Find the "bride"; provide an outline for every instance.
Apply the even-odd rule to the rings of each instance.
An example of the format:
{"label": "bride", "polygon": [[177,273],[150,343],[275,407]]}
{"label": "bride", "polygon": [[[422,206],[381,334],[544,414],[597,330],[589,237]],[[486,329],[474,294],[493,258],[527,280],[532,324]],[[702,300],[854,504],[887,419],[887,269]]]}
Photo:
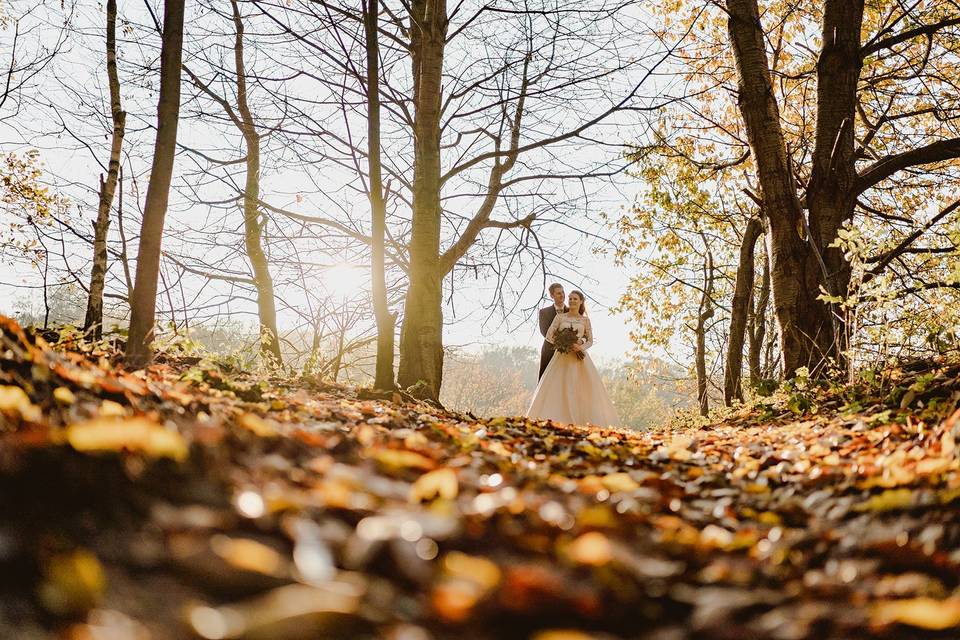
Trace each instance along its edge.
{"label": "bride", "polygon": [[590,321],[586,314],[584,294],[573,290],[568,297],[569,311],[557,314],[547,331],[546,340],[551,343],[557,331],[566,328],[575,329],[580,341],[573,345],[573,350],[585,354],[582,360],[573,352],[566,353],[556,352],[551,359],[536,389],[526,416],[533,419],[545,419],[574,424],[591,424],[599,426],[615,426],[620,423],[616,410],[609,398],[596,368],[586,351],[593,343],[593,333]]}

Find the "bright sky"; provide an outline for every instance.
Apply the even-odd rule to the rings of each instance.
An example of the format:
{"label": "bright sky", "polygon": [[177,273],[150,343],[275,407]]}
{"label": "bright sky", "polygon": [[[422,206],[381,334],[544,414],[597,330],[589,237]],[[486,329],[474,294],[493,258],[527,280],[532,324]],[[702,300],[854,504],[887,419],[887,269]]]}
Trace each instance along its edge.
{"label": "bright sky", "polygon": [[[56,68],[57,78],[40,86],[45,94],[61,113],[38,107],[37,116],[24,122],[23,117],[0,119],[0,138],[6,150],[38,147],[51,174],[72,185],[66,192],[84,195],[88,204],[82,209],[78,226],[86,227],[96,214],[89,195],[101,170],[94,158],[106,162],[106,117],[88,117],[106,102],[101,59],[74,44],[69,52],[70,62]],[[541,232],[548,241],[572,247],[570,262],[561,274],[547,274],[547,281],[560,280],[568,292],[575,288],[585,291],[596,337],[592,353],[599,360],[620,359],[631,350],[625,320],[608,312],[624,290],[629,274],[614,266],[611,259],[593,254],[591,245],[577,233],[578,217],[575,211],[565,226],[544,227]],[[458,285],[452,306],[445,308],[445,343],[471,351],[501,344],[539,346],[541,339],[536,322],[536,309],[549,303],[537,286],[528,288],[508,316],[483,308],[495,283],[484,280],[478,282],[466,280]],[[11,313],[18,298],[37,301],[40,273],[23,265],[6,262],[0,265],[0,313]],[[125,107],[131,112],[127,126],[138,131],[128,134],[127,145],[149,150],[153,112],[152,95],[139,92],[136,96],[124,95]],[[596,186],[588,205],[613,213],[628,204],[636,188],[623,178],[617,185]],[[123,76],[138,61],[156,55],[133,31],[120,39],[121,90],[129,92],[131,85]],[[93,52],[101,46],[102,7],[84,7],[72,17],[71,25],[88,39]],[[282,174],[269,177],[272,193],[287,195],[288,201],[303,188],[296,180]],[[168,213],[169,226],[200,227],[203,222],[193,209],[174,209]],[[199,145],[212,133],[188,120],[181,120],[181,138]],[[605,130],[605,138],[628,141],[636,134],[629,121]],[[99,85],[101,105],[84,103],[78,96],[80,87]],[[366,210],[366,202],[354,203],[345,191],[342,207]],[[583,226],[596,230],[595,225],[586,221],[588,217],[596,220],[599,210],[583,211]],[[191,164],[183,153],[178,158],[176,170],[182,171]],[[92,151],[76,139],[78,135],[100,146]],[[125,207],[134,208],[134,196],[128,184]],[[79,244],[66,250],[86,255],[90,248]],[[142,207],[145,177],[141,175],[139,202]],[[281,328],[295,319],[279,317]],[[136,15],[134,22],[146,21],[145,15]],[[0,32],[0,44],[10,33]],[[129,7],[121,7],[121,11],[138,11]],[[278,201],[279,206],[290,206],[289,202]]]}

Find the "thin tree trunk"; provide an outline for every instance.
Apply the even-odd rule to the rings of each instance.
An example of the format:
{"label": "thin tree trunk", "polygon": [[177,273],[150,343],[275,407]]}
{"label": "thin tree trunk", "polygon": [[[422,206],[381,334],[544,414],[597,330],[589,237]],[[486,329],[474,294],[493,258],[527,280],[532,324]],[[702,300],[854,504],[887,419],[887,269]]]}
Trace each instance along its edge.
{"label": "thin tree trunk", "polygon": [[133,289],[133,281],[129,264],[128,247],[124,225],[123,202],[123,170],[121,165],[119,172],[118,181],[117,208],[118,230],[120,238],[121,248],[119,259],[123,269],[124,276],[124,280],[126,287],[128,304],[132,299]]}
{"label": "thin tree trunk", "polygon": [[433,399],[438,399],[442,378],[443,355],[442,338],[442,273],[439,256],[441,217],[440,190],[440,128],[443,60],[447,26],[446,0],[414,0],[410,6],[411,18],[410,22],[412,69],[414,81],[414,166],[409,284],[404,307],[404,318],[401,330],[398,381],[401,387],[411,387],[422,381],[424,385],[423,394]]}
{"label": "thin tree trunk", "polygon": [[134,290],[131,302],[131,318],[125,358],[129,365],[139,367],[148,364],[152,359],[151,344],[154,338],[156,303],[162,237],[174,162],[179,114],[181,69],[183,45],[184,0],[165,0],[162,40],[157,133],[142,222]]}
{"label": "thin tree trunk", "polygon": [[94,224],[94,246],[90,285],[84,324],[84,330],[91,333],[96,340],[102,338],[103,312],[103,296],[107,266],[107,238],[110,221],[110,214],[118,181],[122,143],[125,132],[125,113],[122,109],[116,55],[116,24],[117,4],[116,0],[107,0],[106,11],[106,36],[107,70],[113,127],[110,159],[106,179],[101,174],[97,218]]}
{"label": "thin tree trunk", "polygon": [[372,293],[377,329],[377,349],[374,387],[378,389],[391,389],[395,387],[393,364],[394,356],[394,337],[396,316],[389,311],[385,269],[385,241],[386,215],[381,162],[379,79],[379,49],[378,32],[379,0],[364,0],[363,7],[366,36],[367,103],[369,195],[371,210],[371,263]]}
{"label": "thin tree trunk", "polygon": [[754,281],[755,260],[754,256],[756,241],[764,229],[758,218],[752,218],[748,221],[741,243],[732,303],[728,344],[724,376],[724,404],[729,407],[735,399],[743,401],[741,379],[742,375],[743,351]]}
{"label": "thin tree trunk", "polygon": [[344,353],[344,347],[346,328],[345,326],[341,328],[338,339],[337,351],[333,365],[332,380],[336,384],[342,365],[342,361]]}
{"label": "thin tree trunk", "polygon": [[751,387],[756,387],[763,376],[761,369],[761,356],[763,352],[767,318],[766,311],[769,302],[770,286],[770,272],[769,261],[764,253],[763,268],[760,289],[754,305],[750,320],[748,352],[748,363],[750,382]]}
{"label": "thin tree trunk", "polygon": [[712,295],[714,276],[714,270],[712,254],[708,248],[704,266],[704,286],[698,312],[696,330],[695,366],[696,370],[699,408],[701,416],[708,416],[709,410],[708,383],[706,365],[706,323],[714,314]]}
{"label": "thin tree trunk", "polygon": [[821,280],[819,263],[804,238],[804,218],[796,191],[794,178],[786,151],[778,106],[773,93],[763,34],[756,0],[728,0],[728,27],[738,74],[738,105],[744,120],[762,191],[763,207],[768,220],[767,247],[771,263],[771,285],[781,344],[781,353],[784,375],[791,378],[799,367],[808,367],[814,373],[821,369],[834,348],[832,321],[828,307],[817,299]]}
{"label": "thin tree trunk", "polygon": [[274,288],[269,266],[262,243],[264,221],[259,208],[260,194],[260,139],[248,104],[243,47],[244,26],[236,0],[231,0],[235,30],[235,41],[234,56],[237,91],[237,108],[239,112],[241,128],[246,148],[246,174],[243,198],[244,234],[246,252],[252,268],[254,284],[257,291],[258,315],[260,327],[260,352],[265,362],[272,366],[278,366],[282,364],[276,312]]}

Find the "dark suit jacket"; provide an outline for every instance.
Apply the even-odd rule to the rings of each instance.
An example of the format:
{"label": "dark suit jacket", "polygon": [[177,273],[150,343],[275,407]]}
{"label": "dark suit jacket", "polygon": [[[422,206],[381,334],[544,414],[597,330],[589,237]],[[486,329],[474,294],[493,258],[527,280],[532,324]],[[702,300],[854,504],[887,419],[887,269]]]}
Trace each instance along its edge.
{"label": "dark suit jacket", "polygon": [[[557,314],[556,306],[551,304],[550,306],[540,309],[538,315],[539,325],[541,333],[545,338],[549,328]],[[554,354],[555,350],[551,343],[544,340],[541,349],[540,365],[538,379],[542,378],[543,374]],[[567,311],[566,306],[563,311]]]}

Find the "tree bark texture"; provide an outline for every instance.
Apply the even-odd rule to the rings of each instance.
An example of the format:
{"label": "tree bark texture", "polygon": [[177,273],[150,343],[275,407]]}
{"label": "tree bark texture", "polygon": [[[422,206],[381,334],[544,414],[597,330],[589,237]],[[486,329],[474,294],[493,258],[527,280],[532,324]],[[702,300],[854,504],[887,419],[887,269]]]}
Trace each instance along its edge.
{"label": "tree bark texture", "polygon": [[398,382],[401,387],[410,387],[421,381],[426,385],[423,393],[436,400],[442,381],[443,352],[442,343],[442,273],[439,256],[441,219],[440,127],[443,59],[447,27],[446,0],[413,0],[410,4],[410,20],[412,71],[414,86],[414,172],[412,194],[412,226],[409,246],[410,268],[400,339],[400,356]]}
{"label": "tree bark texture", "polygon": [[125,358],[129,366],[142,367],[152,360],[151,344],[154,337],[156,305],[162,238],[174,162],[179,114],[181,69],[183,45],[184,0],[165,0],[161,56],[160,83],[158,106],[158,123],[151,171],[147,191],[140,237],[135,283],[131,304],[131,318]]}
{"label": "tree bark texture", "polygon": [[101,175],[97,218],[94,224],[93,260],[87,306],[84,323],[84,330],[91,333],[96,340],[102,338],[103,312],[103,296],[107,266],[107,239],[110,221],[110,214],[119,178],[122,143],[125,132],[125,113],[122,109],[116,55],[116,24],[117,4],[116,0],[107,0],[106,11],[106,40],[107,70],[113,128],[110,156],[106,178]]}
{"label": "tree bark texture", "polygon": [[740,249],[732,302],[727,354],[725,362],[724,381],[724,404],[729,407],[735,399],[743,401],[743,395],[741,382],[743,359],[743,351],[755,276],[755,250],[756,242],[763,230],[763,226],[759,218],[751,218],[745,228]]}
{"label": "tree bark texture", "polygon": [[808,367],[814,373],[819,372],[835,348],[830,310],[818,298],[821,278],[819,262],[804,236],[804,216],[795,188],[794,176],[787,155],[778,107],[773,91],[756,0],[728,0],[728,29],[735,56],[738,78],[738,105],[744,120],[761,187],[764,212],[768,219],[767,248],[771,266],[771,287],[780,337],[783,371],[785,377],[792,377],[798,367]]}
{"label": "tree bark texture", "polygon": [[237,92],[237,108],[246,149],[246,172],[243,199],[244,234],[246,252],[251,265],[254,283],[257,293],[258,315],[260,327],[260,349],[262,358],[270,365],[279,366],[282,362],[277,322],[274,287],[268,261],[262,243],[264,220],[260,210],[260,180],[261,140],[249,107],[245,73],[243,36],[244,26],[236,0],[231,0],[235,30],[235,46],[234,51]]}
{"label": "tree bark texture", "polygon": [[378,20],[380,7],[379,0],[366,0],[363,4],[366,40],[366,86],[367,102],[369,197],[371,209],[371,270],[373,303],[377,327],[377,349],[374,387],[378,389],[391,389],[395,387],[393,363],[394,357],[394,337],[396,316],[389,311],[385,269],[385,240],[386,214],[381,162],[380,121]]}
{"label": "tree bark texture", "polygon": [[[840,247],[831,247],[841,226],[852,219],[857,197],[857,178],[854,130],[859,80],[862,67],[861,48],[861,29],[864,5],[863,0],[829,0],[825,3],[822,27],[823,42],[817,64],[817,122],[810,180],[807,191],[811,241],[823,260],[823,278],[825,288],[830,295],[847,297],[851,278],[851,266]],[[836,321],[836,346],[830,354],[842,363],[847,344],[844,318],[838,309],[833,310]]]}
{"label": "tree bark texture", "polygon": [[751,387],[755,387],[764,376],[761,367],[761,357],[763,353],[766,330],[766,310],[769,302],[770,288],[770,271],[769,262],[764,251],[763,267],[760,287],[755,299],[752,303],[753,307],[749,321],[748,336],[748,360],[749,380]]}
{"label": "tree bark texture", "polygon": [[704,264],[704,286],[699,307],[695,332],[696,345],[695,350],[695,364],[697,379],[698,401],[701,416],[707,416],[709,412],[708,379],[706,365],[706,324],[715,313],[712,297],[714,277],[714,269],[712,253],[708,249]]}

